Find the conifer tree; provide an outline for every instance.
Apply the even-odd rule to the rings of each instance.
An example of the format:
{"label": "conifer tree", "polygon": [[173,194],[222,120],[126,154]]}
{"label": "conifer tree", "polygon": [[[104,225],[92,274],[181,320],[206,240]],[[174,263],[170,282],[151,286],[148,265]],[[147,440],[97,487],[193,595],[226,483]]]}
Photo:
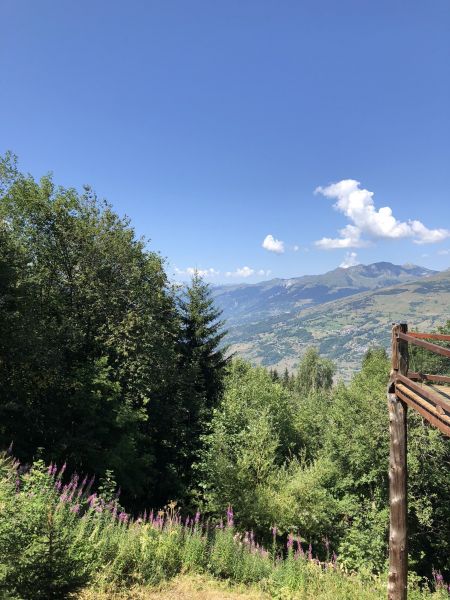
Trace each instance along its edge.
{"label": "conifer tree", "polygon": [[278,382],[280,379],[278,372],[276,368],[275,368],[272,370],[271,368],[270,373],[271,377],[274,382]]}
{"label": "conifer tree", "polygon": [[180,376],[182,380],[181,390],[183,394],[180,439],[183,454],[184,472],[190,472],[192,463],[196,460],[201,446],[201,437],[206,431],[206,426],[222,394],[225,369],[227,363],[226,348],[221,345],[225,335],[224,322],[220,320],[221,312],[215,307],[210,288],[196,272],[179,301],[179,308],[181,320],[180,361]]}

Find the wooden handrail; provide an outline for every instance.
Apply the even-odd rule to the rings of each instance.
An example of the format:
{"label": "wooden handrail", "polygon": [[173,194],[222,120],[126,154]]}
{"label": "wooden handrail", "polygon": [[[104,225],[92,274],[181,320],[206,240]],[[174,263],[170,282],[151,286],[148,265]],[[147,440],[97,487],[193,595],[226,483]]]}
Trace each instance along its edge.
{"label": "wooden handrail", "polygon": [[407,377],[412,380],[428,382],[445,383],[450,383],[450,376],[430,374],[426,374],[419,372],[408,371]]}
{"label": "wooden handrail", "polygon": [[443,356],[450,357],[450,348],[446,348],[430,342],[425,341],[421,339],[402,332],[397,332],[397,338],[417,346],[422,347],[427,350],[436,354],[439,354]]}
{"label": "wooden handrail", "polygon": [[401,382],[407,387],[423,396],[438,406],[440,406],[443,411],[450,413],[450,404],[440,397],[438,393],[435,390],[433,394],[433,389],[426,386],[421,386],[411,380],[407,377],[399,373],[397,373],[395,378],[396,382]]}
{"label": "wooden handrail", "polygon": [[414,337],[420,339],[431,339],[445,341],[450,341],[450,335],[448,334],[425,333],[413,332],[409,332],[408,334],[412,337]]}

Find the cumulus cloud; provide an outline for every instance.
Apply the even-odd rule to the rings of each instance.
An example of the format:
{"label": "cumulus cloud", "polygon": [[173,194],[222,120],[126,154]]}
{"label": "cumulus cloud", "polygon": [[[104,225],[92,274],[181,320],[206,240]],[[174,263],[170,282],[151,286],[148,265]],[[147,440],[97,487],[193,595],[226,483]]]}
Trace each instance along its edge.
{"label": "cumulus cloud", "polygon": [[276,239],[273,235],[269,234],[265,237],[262,243],[262,247],[269,251],[274,252],[279,254],[284,253],[285,249],[284,246],[284,242]]}
{"label": "cumulus cloud", "polygon": [[319,187],[315,190],[315,194],[321,194],[327,198],[336,200],[334,208],[345,215],[351,221],[347,226],[339,231],[339,238],[323,238],[315,242],[317,246],[326,249],[363,247],[370,242],[366,239],[361,238],[365,234],[369,239],[391,239],[410,238],[417,244],[435,243],[450,237],[450,231],[442,228],[436,229],[429,229],[421,222],[417,220],[400,221],[395,218],[390,207],[383,207],[376,209],[373,198],[374,193],[360,187],[360,182],[351,179],[347,179],[324,187]]}
{"label": "cumulus cloud", "polygon": [[225,273],[226,277],[246,278],[251,276],[255,274],[255,270],[247,266],[245,266],[241,268],[237,268],[234,272],[229,271]]}
{"label": "cumulus cloud", "polygon": [[339,266],[342,268],[346,269],[350,267],[358,265],[359,263],[356,252],[347,252],[345,257],[343,261]]}
{"label": "cumulus cloud", "polygon": [[293,249],[294,251],[295,252],[299,251],[300,247],[298,245],[294,245]]}
{"label": "cumulus cloud", "polygon": [[185,270],[175,267],[175,273],[178,275],[187,275],[191,277],[196,273],[201,277],[217,277],[221,272],[213,268],[201,269],[196,268],[192,267],[187,267]]}

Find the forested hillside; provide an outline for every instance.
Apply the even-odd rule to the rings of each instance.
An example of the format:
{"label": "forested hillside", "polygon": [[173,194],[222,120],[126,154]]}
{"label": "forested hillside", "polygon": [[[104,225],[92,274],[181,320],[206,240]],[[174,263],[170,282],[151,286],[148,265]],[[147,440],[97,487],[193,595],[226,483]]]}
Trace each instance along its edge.
{"label": "forested hillside", "polygon": [[[366,352],[349,384],[333,383],[337,366],[311,346],[297,358],[296,372],[276,373],[227,355],[224,324],[207,285],[196,275],[184,291],[169,283],[161,256],[135,235],[133,227],[87,186],[83,192],[56,186],[49,175],[38,181],[19,172],[10,154],[0,162],[0,498],[0,590],[13,598],[61,598],[85,585],[128,586],[157,583],[182,571],[206,572],[235,581],[262,584],[275,598],[310,590],[334,589],[348,598],[374,598],[382,587],[387,557],[388,513],[388,417],[385,399],[390,364],[383,347]],[[409,414],[410,546],[411,566],[425,585],[444,593],[443,578],[450,577],[450,448],[448,440],[414,414]],[[418,371],[450,372],[448,362],[441,358],[432,363],[422,351],[413,353],[411,365]],[[347,319],[354,319],[364,295],[340,302]],[[422,289],[433,292],[446,275],[424,279]],[[384,296],[398,299],[410,289],[418,293],[418,284],[406,284],[400,292]],[[450,324],[441,305],[442,331],[450,331]],[[417,598],[432,595],[413,586]],[[438,321],[437,306],[430,317]]]}

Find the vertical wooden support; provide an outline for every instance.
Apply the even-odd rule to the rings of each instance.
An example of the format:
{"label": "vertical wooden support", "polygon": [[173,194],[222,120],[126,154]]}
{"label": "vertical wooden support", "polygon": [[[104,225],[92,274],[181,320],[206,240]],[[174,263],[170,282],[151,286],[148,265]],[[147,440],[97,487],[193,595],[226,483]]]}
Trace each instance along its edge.
{"label": "vertical wooden support", "polygon": [[395,396],[395,376],[397,372],[407,376],[408,368],[408,344],[397,337],[399,331],[407,333],[407,324],[394,324],[392,331],[392,363],[391,382],[388,392],[388,400],[390,427],[390,453],[389,474],[390,518],[388,600],[406,600],[407,596],[408,555],[407,542],[407,424],[406,420],[407,412],[407,405]]}

